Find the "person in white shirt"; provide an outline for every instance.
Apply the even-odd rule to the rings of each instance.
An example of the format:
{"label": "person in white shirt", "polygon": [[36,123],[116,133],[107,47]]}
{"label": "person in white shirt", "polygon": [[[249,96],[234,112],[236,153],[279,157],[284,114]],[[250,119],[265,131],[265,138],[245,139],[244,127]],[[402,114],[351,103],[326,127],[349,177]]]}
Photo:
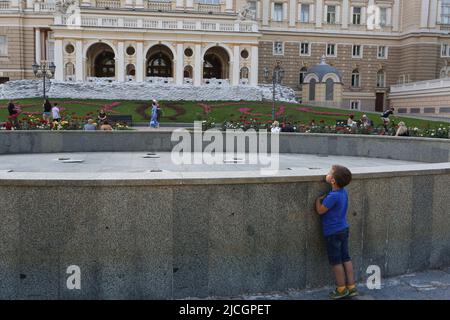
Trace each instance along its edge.
{"label": "person in white shirt", "polygon": [[279,123],[278,121],[274,121],[271,128],[271,133],[279,133],[281,130],[280,126],[279,128]]}
{"label": "person in white shirt", "polygon": [[52,109],[52,113],[53,121],[57,121],[59,122],[61,121],[60,110],[57,103],[55,103]]}

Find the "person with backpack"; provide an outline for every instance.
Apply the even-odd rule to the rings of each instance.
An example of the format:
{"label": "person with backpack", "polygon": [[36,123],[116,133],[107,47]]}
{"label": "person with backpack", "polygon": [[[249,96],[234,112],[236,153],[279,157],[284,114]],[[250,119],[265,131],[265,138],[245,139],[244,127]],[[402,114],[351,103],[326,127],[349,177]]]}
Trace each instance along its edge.
{"label": "person with backpack", "polygon": [[44,111],[43,112],[43,119],[48,122],[52,114],[52,106],[49,100],[49,99],[46,98],[44,101],[43,106]]}

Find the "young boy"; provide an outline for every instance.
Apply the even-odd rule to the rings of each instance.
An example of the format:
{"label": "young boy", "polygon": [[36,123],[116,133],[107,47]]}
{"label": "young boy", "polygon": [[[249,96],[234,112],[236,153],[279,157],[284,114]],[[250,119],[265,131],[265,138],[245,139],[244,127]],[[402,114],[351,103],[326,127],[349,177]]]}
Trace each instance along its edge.
{"label": "young boy", "polygon": [[353,265],[348,250],[349,227],[346,220],[348,205],[348,194],[345,188],[351,181],[352,175],[350,171],[344,166],[334,165],[326,177],[326,182],[331,185],[332,189],[330,193],[321,197],[316,200],[316,211],[321,216],[323,232],[325,237],[329,262],[332,266],[336,281],[336,289],[329,294],[331,299],[339,299],[358,295],[353,276]]}

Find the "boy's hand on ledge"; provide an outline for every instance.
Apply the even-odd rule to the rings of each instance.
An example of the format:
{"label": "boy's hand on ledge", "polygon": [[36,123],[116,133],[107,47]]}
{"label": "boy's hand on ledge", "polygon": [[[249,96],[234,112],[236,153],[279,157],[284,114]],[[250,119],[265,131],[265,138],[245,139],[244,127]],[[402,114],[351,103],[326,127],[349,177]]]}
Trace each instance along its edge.
{"label": "boy's hand on ledge", "polygon": [[316,199],[315,207],[316,211],[317,214],[321,215],[326,213],[327,211],[328,213],[328,208],[322,205],[322,202],[326,196],[327,195],[322,195]]}

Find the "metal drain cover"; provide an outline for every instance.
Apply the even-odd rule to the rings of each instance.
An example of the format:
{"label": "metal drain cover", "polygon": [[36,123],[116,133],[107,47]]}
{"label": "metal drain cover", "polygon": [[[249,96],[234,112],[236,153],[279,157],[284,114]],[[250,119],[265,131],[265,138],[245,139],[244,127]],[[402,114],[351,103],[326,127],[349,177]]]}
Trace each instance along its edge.
{"label": "metal drain cover", "polygon": [[234,158],[232,159],[224,159],[224,163],[237,163],[244,162],[244,159],[238,158]]}
{"label": "metal drain cover", "polygon": [[164,171],[160,169],[159,169],[152,169],[147,172],[152,173],[159,173]]}
{"label": "metal drain cover", "polygon": [[69,159],[71,160],[66,160],[60,161],[63,163],[82,163],[85,161],[83,160]]}

